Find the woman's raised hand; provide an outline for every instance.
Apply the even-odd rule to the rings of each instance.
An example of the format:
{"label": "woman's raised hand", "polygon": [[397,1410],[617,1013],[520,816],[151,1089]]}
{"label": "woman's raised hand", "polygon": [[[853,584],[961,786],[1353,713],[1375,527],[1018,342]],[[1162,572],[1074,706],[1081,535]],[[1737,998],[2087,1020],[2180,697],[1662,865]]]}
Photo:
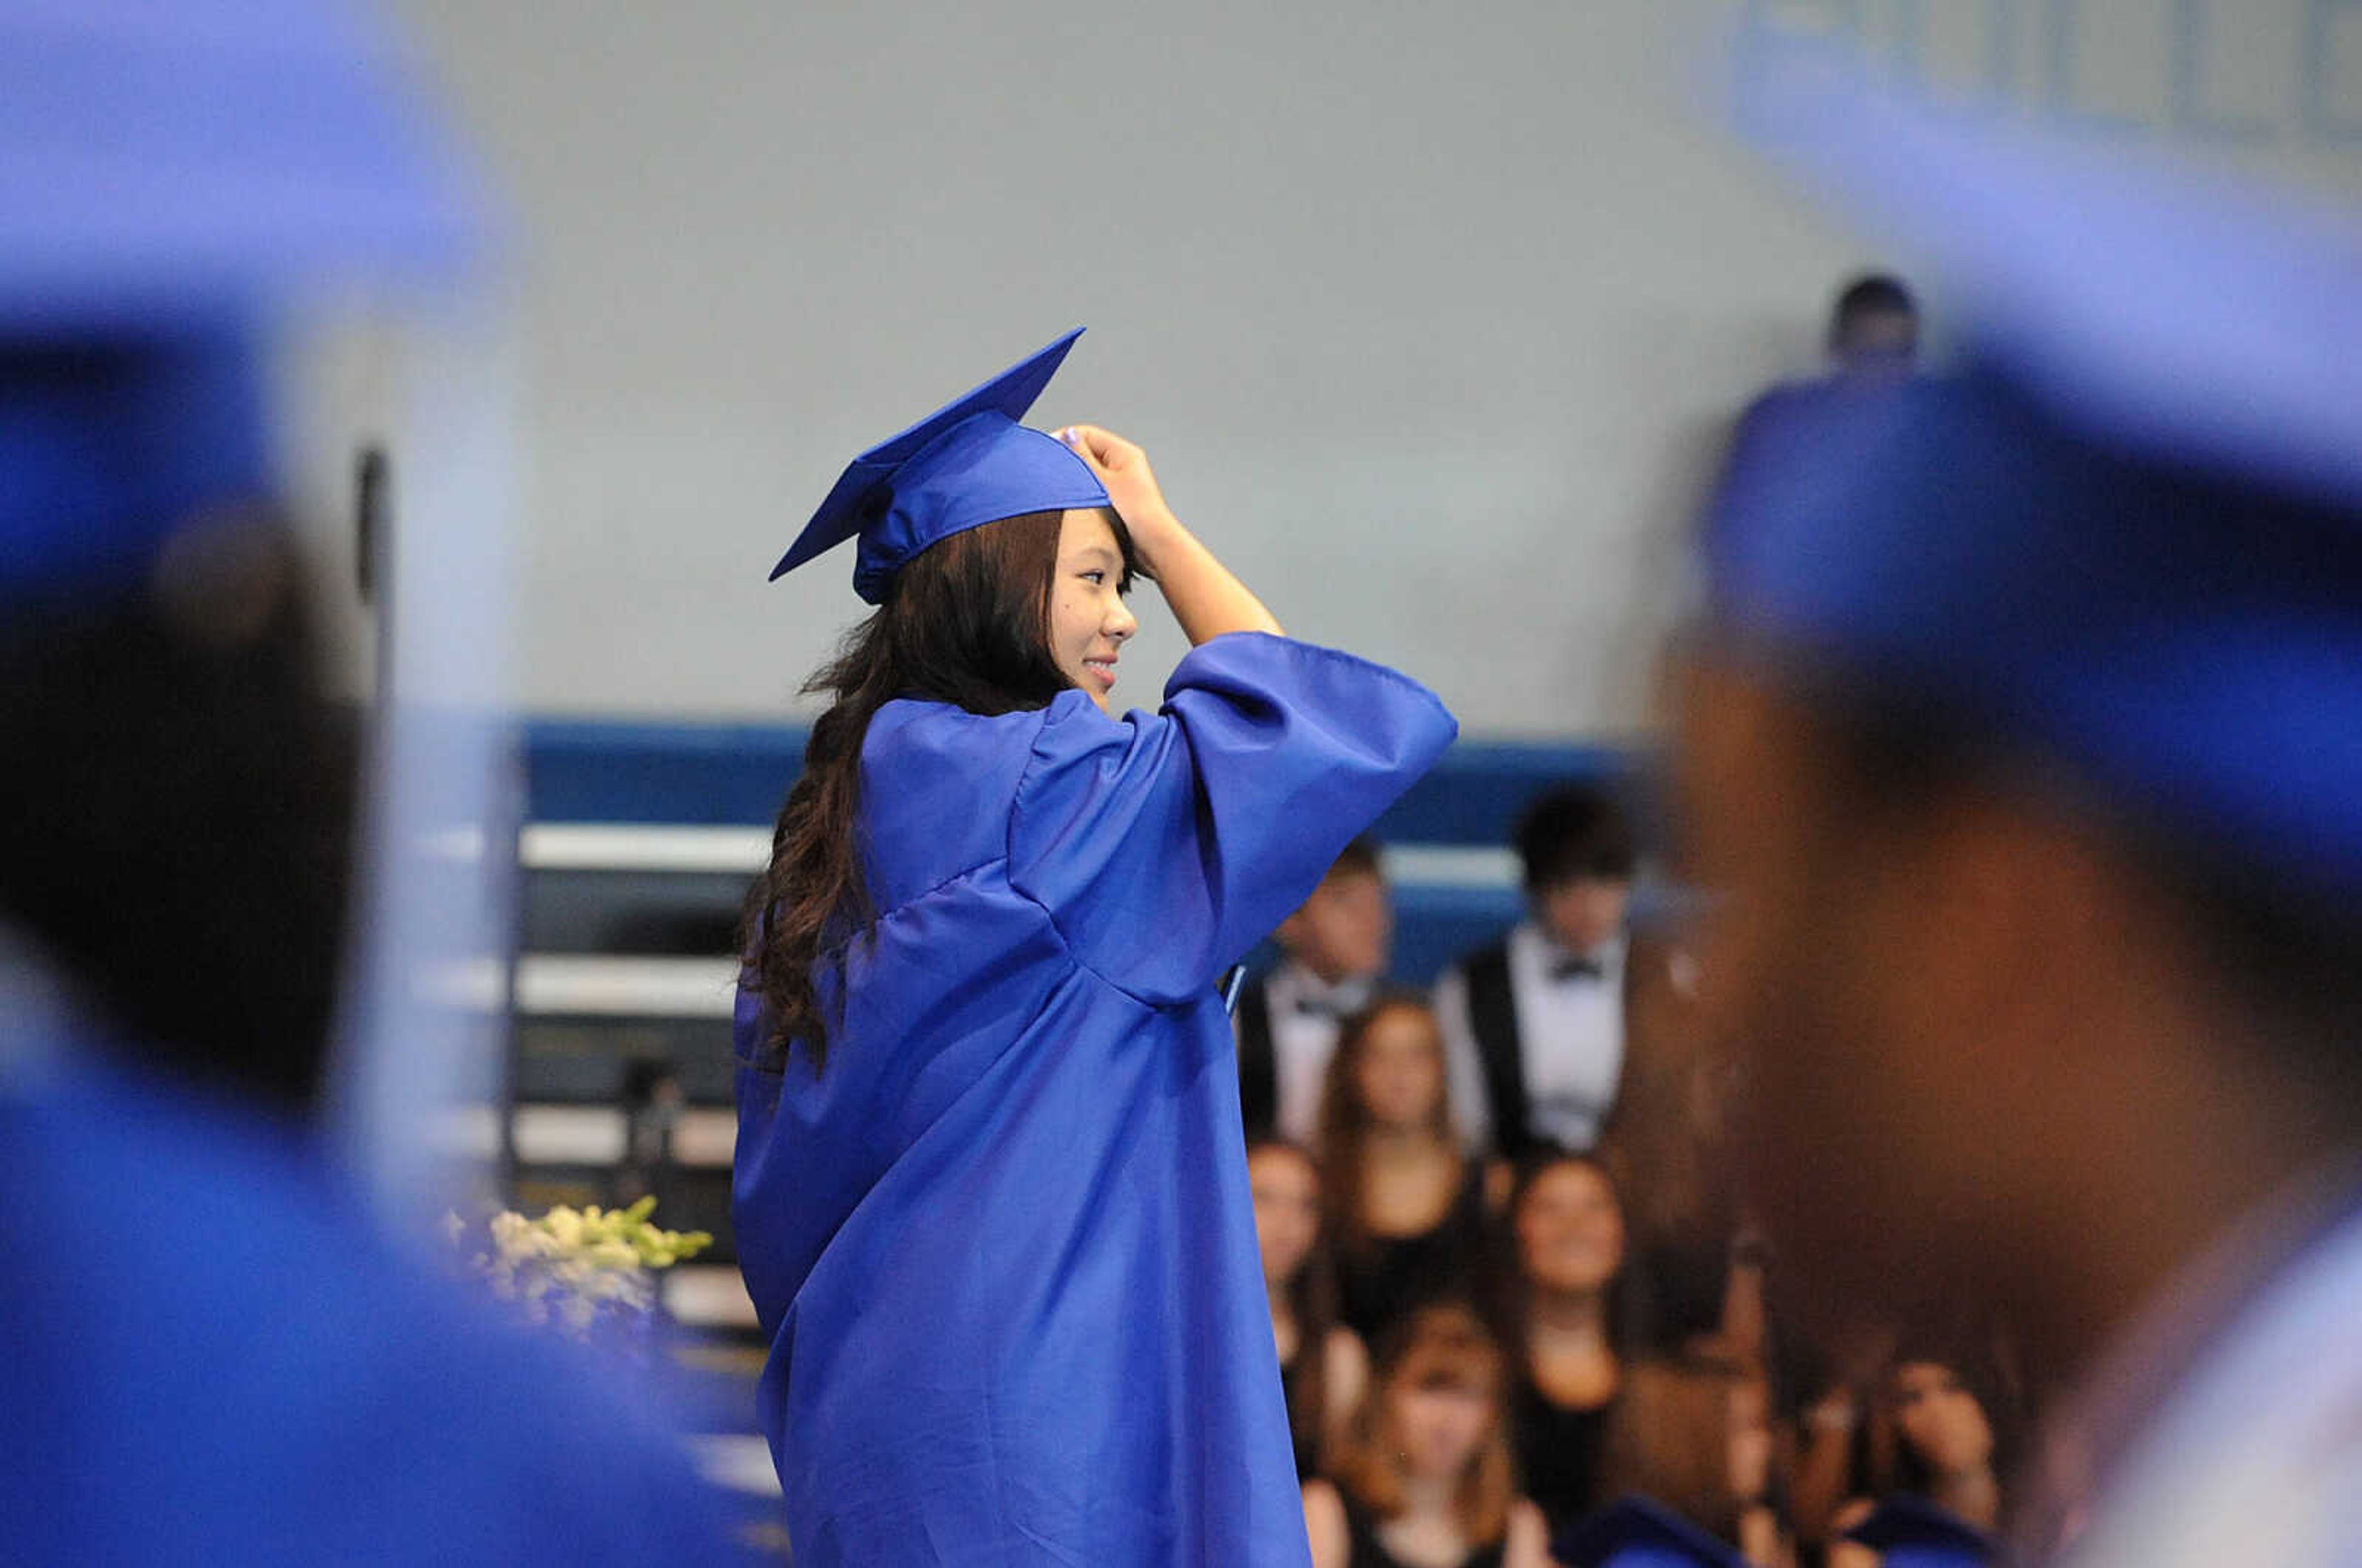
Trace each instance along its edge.
{"label": "woman's raised hand", "polygon": [[1268,610],[1175,518],[1165,502],[1143,452],[1138,446],[1098,426],[1078,424],[1058,431],[1055,435],[1087,463],[1100,480],[1131,536],[1142,568],[1156,585],[1193,645],[1232,632],[1253,631],[1278,634],[1281,628]]}
{"label": "woman's raised hand", "polygon": [[1058,431],[1056,436],[1089,465],[1107,491],[1118,514],[1144,548],[1150,542],[1137,537],[1143,533],[1153,536],[1173,517],[1142,447],[1103,428],[1087,425],[1074,425]]}

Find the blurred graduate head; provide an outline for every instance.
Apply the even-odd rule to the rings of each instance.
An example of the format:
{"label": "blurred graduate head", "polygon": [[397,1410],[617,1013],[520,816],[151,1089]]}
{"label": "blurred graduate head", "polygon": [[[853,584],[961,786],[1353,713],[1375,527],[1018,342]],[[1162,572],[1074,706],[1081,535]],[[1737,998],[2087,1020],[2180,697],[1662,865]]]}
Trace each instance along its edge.
{"label": "blurred graduate head", "polygon": [[1788,102],[1770,148],[1805,181],[1922,251],[1956,295],[1967,352],[1963,373],[1825,403],[1737,457],[1711,505],[1705,610],[1679,715],[1678,771],[1691,875],[1720,892],[1704,965],[1719,1028],[1749,1048],[1754,1181],[1792,1267],[1827,1304],[1944,1282],[2044,1297],[2038,1327],[2080,1348],[2230,1215],[2362,1133],[2362,360],[2334,324],[2353,319],[2355,237],[2243,193],[1915,110],[1903,99],[1824,80]]}
{"label": "blurred graduate head", "polygon": [[337,993],[356,793],[357,723],[326,697],[308,585],[290,534],[271,504],[249,359],[236,341],[154,338],[0,346],[0,523],[13,545],[0,583],[0,746],[12,761],[0,778],[0,914],[83,1005],[142,1056],[296,1108],[314,1098]]}
{"label": "blurred graduate head", "polygon": [[129,1053],[296,1106],[314,1095],[336,993],[354,801],[355,725],[324,697],[309,586],[283,520],[271,362],[284,317],[324,287],[450,275],[470,248],[475,218],[451,187],[444,152],[410,114],[383,50],[355,19],[327,6],[193,0],[126,19],[99,9],[34,6],[0,22],[0,98],[45,105],[0,144],[0,922]]}

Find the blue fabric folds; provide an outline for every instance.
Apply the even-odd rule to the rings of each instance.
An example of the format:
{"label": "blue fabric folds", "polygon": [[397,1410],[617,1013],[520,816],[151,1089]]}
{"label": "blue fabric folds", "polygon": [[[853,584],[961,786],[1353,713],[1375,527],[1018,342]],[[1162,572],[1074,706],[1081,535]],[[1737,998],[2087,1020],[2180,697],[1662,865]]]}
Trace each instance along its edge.
{"label": "blue fabric folds", "polygon": [[735,1219],[742,1266],[772,1345],[760,1395],[800,1568],[846,1564],[1302,1564],[1308,1555],[1253,1225],[1231,1032],[1212,987],[1218,975],[1304,899],[1338,852],[1434,763],[1457,729],[1434,696],[1390,670],[1282,638],[1242,634],[1212,640],[1183,659],[1160,712],[1109,719],[1075,690],[1039,712],[986,718],[937,703],[896,702],[877,715],[864,747],[863,823],[878,926],[847,964],[844,1023],[818,1076],[800,1046],[781,1077],[754,1068],[760,1020],[742,994]]}
{"label": "blue fabric folds", "polygon": [[673,1434],[586,1385],[622,1378],[491,1319],[394,1258],[355,1195],[304,1139],[184,1084],[135,1081],[87,1055],[70,1080],[25,1094],[0,1076],[1,1313],[11,1352],[0,1367],[0,1557],[38,1564],[458,1564],[712,1562],[730,1552],[717,1501],[696,1479]]}

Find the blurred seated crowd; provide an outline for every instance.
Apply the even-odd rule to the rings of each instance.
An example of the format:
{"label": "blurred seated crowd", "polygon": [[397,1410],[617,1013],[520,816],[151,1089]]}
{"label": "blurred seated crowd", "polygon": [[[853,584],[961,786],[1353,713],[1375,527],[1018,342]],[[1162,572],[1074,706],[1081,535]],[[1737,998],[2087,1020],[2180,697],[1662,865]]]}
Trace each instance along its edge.
{"label": "blurred seated crowd", "polygon": [[[1933,1302],[1913,1319],[1823,1342],[1780,1310],[1778,1260],[1749,1221],[1729,1140],[1742,1083],[1729,1048],[1702,1027],[1694,962],[1656,922],[1632,918],[1640,856],[1633,824],[1613,790],[1569,783],[1533,799],[1514,833],[1527,913],[1509,932],[1452,963],[1424,993],[1391,983],[1391,894],[1377,845],[1355,843],[1275,937],[1278,959],[1242,992],[1235,1018],[1251,1178],[1276,1341],[1317,1568],[1453,1568],[1608,1558],[1636,1534],[1623,1500],[1639,1498],[1679,1562],[1878,1568],[1886,1545],[1934,1543],[1955,1562],[1988,1561],[2011,1525],[2003,1489],[2029,1394],[2012,1341],[1978,1302]],[[1871,273],[1841,287],[1829,315],[1827,375],[1771,389],[1738,421],[1735,446],[1760,437],[1803,403],[1913,374],[1919,338],[1915,302],[1900,280]]]}
{"label": "blurred seated crowd", "polygon": [[1738,1076],[1698,1025],[1694,966],[1677,944],[1628,920],[1639,860],[1630,821],[1610,790],[1570,784],[1534,800],[1516,833],[1528,914],[1499,940],[1454,962],[1427,993],[1388,982],[1393,910],[1377,847],[1356,843],[1275,935],[1279,959],[1242,992],[1236,1020],[1256,1223],[1317,1568],[1546,1563],[1618,1499],[1643,1497],[1701,1534],[1699,1561],[1876,1568],[1882,1507],[1966,1527],[1967,1551],[2007,1526],[2002,1488],[2025,1394],[2008,1341],[1974,1302],[1939,1303],[1924,1320],[1822,1344],[1772,1309],[1779,1261],[1749,1225],[1727,1144]]}

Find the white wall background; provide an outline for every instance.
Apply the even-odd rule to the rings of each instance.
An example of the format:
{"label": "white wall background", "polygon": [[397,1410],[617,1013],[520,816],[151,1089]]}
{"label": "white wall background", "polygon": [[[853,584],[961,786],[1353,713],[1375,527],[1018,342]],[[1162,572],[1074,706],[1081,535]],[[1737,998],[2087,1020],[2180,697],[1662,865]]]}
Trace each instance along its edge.
{"label": "white wall background", "polygon": [[[2131,147],[2173,147],[2353,195],[2362,182],[2362,8],[2348,0],[1463,0],[1458,4],[796,4],[775,0],[409,0],[397,8],[517,217],[520,689],[532,711],[673,718],[787,716],[795,687],[855,613],[848,555],[767,586],[764,574],[850,456],[1075,323],[1092,327],[1033,421],[1096,420],[1142,442],[1177,509],[1301,635],[1394,662],[1438,687],[1476,734],[1615,734],[1646,724],[1656,642],[1678,602],[1680,531],[1728,419],[1766,379],[1812,369],[1826,297],[1843,271],[1883,259],[1790,204],[1703,114],[1734,50],[1827,29],[1857,30],[1967,105],[2059,119]],[[1146,703],[1182,645],[1157,612],[1119,694]]]}

